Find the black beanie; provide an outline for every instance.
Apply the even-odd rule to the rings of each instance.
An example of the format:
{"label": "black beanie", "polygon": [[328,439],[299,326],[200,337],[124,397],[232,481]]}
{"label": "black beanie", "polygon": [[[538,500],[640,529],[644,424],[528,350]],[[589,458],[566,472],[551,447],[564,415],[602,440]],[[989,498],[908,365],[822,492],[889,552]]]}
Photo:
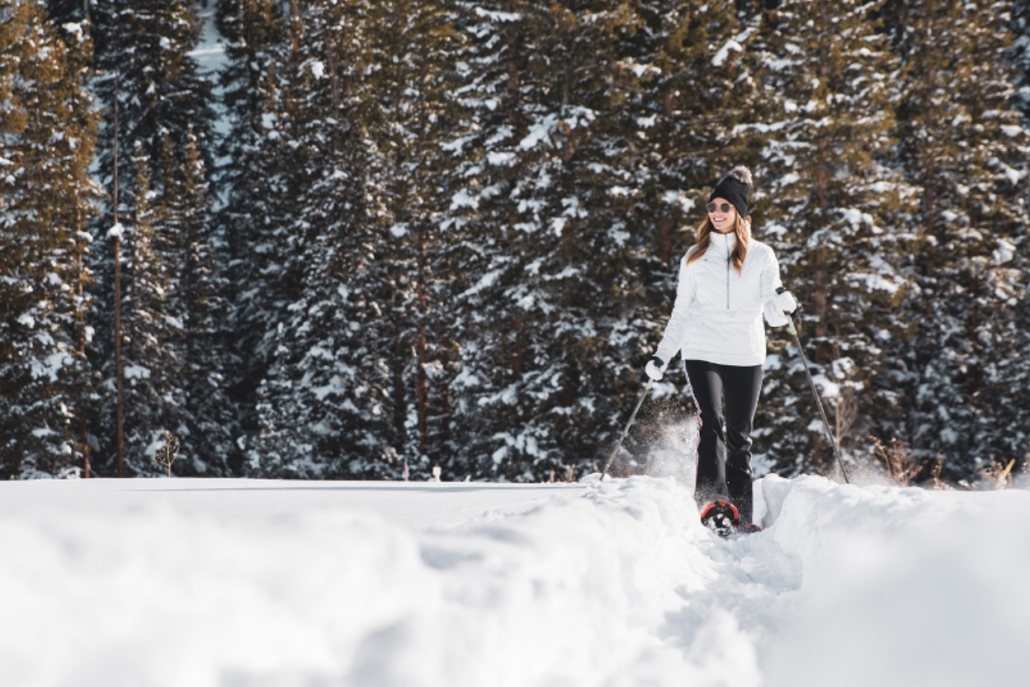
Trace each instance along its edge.
{"label": "black beanie", "polygon": [[725,198],[735,207],[742,218],[747,216],[748,197],[753,187],[751,172],[744,165],[737,165],[724,177],[718,183],[709,198],[709,202],[716,198]]}

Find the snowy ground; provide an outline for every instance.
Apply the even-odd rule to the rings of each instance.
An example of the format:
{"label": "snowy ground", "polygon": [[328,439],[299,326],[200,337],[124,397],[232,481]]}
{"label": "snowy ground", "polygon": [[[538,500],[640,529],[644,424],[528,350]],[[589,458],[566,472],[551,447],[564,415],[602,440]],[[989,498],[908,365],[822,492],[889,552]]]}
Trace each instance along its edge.
{"label": "snowy ground", "polygon": [[670,477],[599,481],[595,478],[573,485],[508,485],[465,483],[313,483],[231,480],[107,480],[0,483],[0,684],[7,686],[148,687],[375,685],[385,687],[812,685],[1030,685],[1025,652],[1030,646],[1030,491],[963,493],[842,486],[814,476],[790,481],[768,476],[755,485],[767,527],[763,533],[731,541],[719,540],[699,526],[690,492]]}

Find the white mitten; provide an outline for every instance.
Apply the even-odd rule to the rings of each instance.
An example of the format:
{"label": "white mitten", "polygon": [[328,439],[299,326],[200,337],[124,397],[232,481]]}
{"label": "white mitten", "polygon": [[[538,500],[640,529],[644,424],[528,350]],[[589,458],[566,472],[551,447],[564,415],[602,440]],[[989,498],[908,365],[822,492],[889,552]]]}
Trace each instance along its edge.
{"label": "white mitten", "polygon": [[661,380],[667,364],[655,355],[646,363],[645,372],[650,380],[656,382]]}
{"label": "white mitten", "polygon": [[793,317],[799,307],[797,300],[791,293],[785,289],[781,289],[776,296],[774,302],[776,309],[789,317]]}

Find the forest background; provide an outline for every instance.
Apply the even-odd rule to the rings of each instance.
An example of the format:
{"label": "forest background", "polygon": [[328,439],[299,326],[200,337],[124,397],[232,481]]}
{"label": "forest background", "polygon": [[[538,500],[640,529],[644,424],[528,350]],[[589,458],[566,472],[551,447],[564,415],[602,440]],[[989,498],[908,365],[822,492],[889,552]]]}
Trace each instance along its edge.
{"label": "forest background", "polygon": [[[671,309],[678,266],[713,183],[735,163],[752,168],[754,235],[777,250],[785,283],[802,301],[801,338],[847,462],[903,455],[918,479],[971,484],[987,469],[1025,467],[1030,416],[1030,301],[1027,297],[1030,80],[1030,1],[602,0],[567,2],[424,0],[0,0],[0,478],[163,474],[154,457],[175,436],[179,475],[424,480],[439,465],[445,479],[571,480],[598,469],[642,391],[642,372]],[[755,447],[758,473],[828,472],[834,460],[792,338],[772,331]],[[627,446],[640,466],[668,426],[680,431],[691,409],[677,374],[656,391]],[[225,42],[218,70],[203,70],[197,46],[212,23]]]}

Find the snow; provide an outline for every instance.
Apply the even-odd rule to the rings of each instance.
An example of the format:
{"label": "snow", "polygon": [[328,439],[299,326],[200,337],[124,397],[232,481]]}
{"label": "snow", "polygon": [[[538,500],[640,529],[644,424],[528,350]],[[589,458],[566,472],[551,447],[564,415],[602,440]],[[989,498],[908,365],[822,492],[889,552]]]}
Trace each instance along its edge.
{"label": "snow", "polygon": [[126,231],[126,227],[120,223],[116,223],[107,231],[106,236],[109,239],[118,239],[120,240],[124,238]]}
{"label": "snow", "polygon": [[480,7],[476,7],[475,10],[476,15],[495,22],[504,23],[517,22],[522,19],[522,15],[517,13],[486,10]]}
{"label": "snow", "polygon": [[131,364],[127,364],[123,370],[123,378],[127,380],[140,379],[149,379],[151,376],[151,371],[147,368],[139,365]]}
{"label": "snow", "polygon": [[712,59],[712,65],[716,67],[722,67],[724,64],[728,56],[730,51],[743,52],[744,48],[740,43],[735,40],[731,39],[724,44]]}
{"label": "snow", "polygon": [[58,351],[47,356],[41,361],[34,360],[30,362],[31,366],[31,374],[33,379],[45,379],[50,382],[58,382],[59,375],[64,367],[74,364],[74,359],[64,351]]}
{"label": "snow", "polygon": [[228,61],[225,52],[225,40],[218,31],[215,21],[215,12],[214,3],[208,3],[196,2],[194,8],[200,25],[201,31],[197,47],[187,54],[196,60],[203,72],[213,77],[225,67]]}
{"label": "snow", "polygon": [[975,493],[842,485],[818,477],[764,478],[756,483],[756,512],[767,528],[757,535],[726,541],[700,528],[690,490],[672,478],[600,479],[595,475],[580,483],[545,485],[463,483],[305,482],[196,479],[31,481],[0,483],[0,583],[5,592],[0,625],[0,657],[6,684],[32,686],[396,685],[405,687],[715,685],[1023,685],[1028,677],[1022,651],[1030,644],[1030,597],[1019,590],[1030,571],[1030,494],[1023,490]]}
{"label": "snow", "polygon": [[1017,247],[1012,243],[1004,239],[996,239],[996,249],[993,251],[992,256],[996,264],[1000,265],[1009,262],[1015,258]]}
{"label": "snow", "polygon": [[542,142],[550,142],[550,132],[554,129],[557,124],[557,116],[552,114],[545,117],[540,121],[532,125],[528,134],[519,142],[518,147],[523,150],[530,150],[534,148]]}

